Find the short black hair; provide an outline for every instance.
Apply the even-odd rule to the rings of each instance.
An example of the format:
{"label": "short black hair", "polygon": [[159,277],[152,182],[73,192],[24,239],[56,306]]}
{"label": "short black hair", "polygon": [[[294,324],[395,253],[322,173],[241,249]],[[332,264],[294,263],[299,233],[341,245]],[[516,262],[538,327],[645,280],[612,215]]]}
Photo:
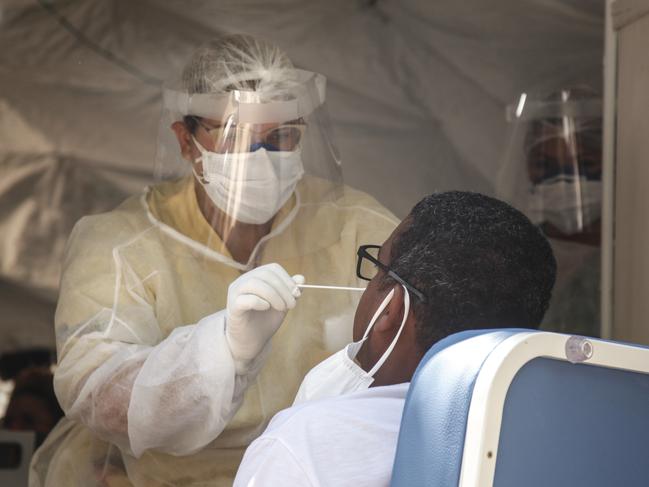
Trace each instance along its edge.
{"label": "short black hair", "polygon": [[422,292],[427,298],[425,303],[412,296],[411,302],[417,323],[417,342],[423,352],[439,340],[454,333],[471,329],[504,328],[538,328],[548,307],[556,275],[556,262],[550,245],[540,230],[521,212],[501,201],[478,193],[452,191],[432,194],[417,203],[407,218],[407,225],[391,244],[390,267],[402,278]]}

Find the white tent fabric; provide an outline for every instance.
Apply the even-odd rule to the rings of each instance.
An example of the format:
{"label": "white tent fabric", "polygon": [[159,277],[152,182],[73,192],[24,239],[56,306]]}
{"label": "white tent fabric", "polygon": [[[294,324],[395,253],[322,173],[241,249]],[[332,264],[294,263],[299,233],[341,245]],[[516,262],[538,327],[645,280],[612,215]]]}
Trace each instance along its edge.
{"label": "white tent fabric", "polygon": [[505,107],[526,89],[546,90],[577,83],[599,84],[601,79],[604,0],[500,0],[484,1],[428,0],[309,0],[79,0],[75,1],[5,0],[0,8],[0,270],[0,351],[27,345],[53,345],[51,311],[55,302],[61,255],[70,230],[80,215],[108,210],[151,180],[161,99],[160,81],[176,74],[191,51],[202,42],[221,32],[244,32],[268,38],[285,48],[298,67],[323,73],[328,77],[328,105],[343,161],[346,183],[371,193],[401,217],[418,199],[434,190],[465,189],[493,194],[499,165],[507,139]]}

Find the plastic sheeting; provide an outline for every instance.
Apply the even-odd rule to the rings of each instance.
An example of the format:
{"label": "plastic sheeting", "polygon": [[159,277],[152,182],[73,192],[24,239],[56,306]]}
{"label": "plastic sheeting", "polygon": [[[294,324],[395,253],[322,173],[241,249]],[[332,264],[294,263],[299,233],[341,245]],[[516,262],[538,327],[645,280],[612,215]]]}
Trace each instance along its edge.
{"label": "plastic sheeting", "polygon": [[[84,0],[80,1],[6,0],[0,8],[0,270],[0,278],[10,283],[0,294],[0,336],[6,337],[10,329],[14,340],[0,340],[0,351],[22,345],[53,345],[49,312],[34,311],[34,302],[51,308],[55,302],[62,248],[75,221],[83,214],[108,210],[151,179],[161,98],[160,81],[176,74],[191,51],[203,41],[220,32],[245,32],[267,38],[284,47],[298,67],[323,73],[328,77],[328,102],[348,184],[368,191],[401,217],[422,196],[434,190],[467,189],[491,193],[507,137],[505,106],[530,87],[540,91],[582,82],[597,84],[602,76],[603,0],[503,0],[459,2],[455,0],[308,1],[304,0],[139,0]],[[23,301],[12,299],[13,291],[21,293]],[[14,332],[17,326],[24,330],[22,339]]]}

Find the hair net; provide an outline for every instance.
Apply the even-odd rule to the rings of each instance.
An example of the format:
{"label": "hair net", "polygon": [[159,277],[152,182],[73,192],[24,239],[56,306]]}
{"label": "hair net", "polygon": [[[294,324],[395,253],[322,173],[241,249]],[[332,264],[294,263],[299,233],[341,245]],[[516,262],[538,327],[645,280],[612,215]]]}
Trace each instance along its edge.
{"label": "hair net", "polygon": [[188,93],[201,93],[222,94],[236,90],[262,93],[275,93],[296,84],[294,65],[285,53],[276,46],[264,41],[246,35],[234,34],[211,40],[196,51],[191,58],[182,73],[182,83]]}

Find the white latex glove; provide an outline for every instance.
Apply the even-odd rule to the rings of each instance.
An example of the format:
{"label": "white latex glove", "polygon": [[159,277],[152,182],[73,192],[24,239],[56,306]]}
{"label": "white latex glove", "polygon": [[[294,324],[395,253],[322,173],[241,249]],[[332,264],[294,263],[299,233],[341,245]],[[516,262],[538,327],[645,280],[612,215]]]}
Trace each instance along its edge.
{"label": "white latex glove", "polygon": [[226,338],[236,365],[239,370],[258,356],[282,323],[287,312],[294,307],[301,293],[296,284],[304,284],[304,276],[300,275],[290,276],[279,264],[273,263],[256,268],[240,276],[228,288],[226,319]]}

